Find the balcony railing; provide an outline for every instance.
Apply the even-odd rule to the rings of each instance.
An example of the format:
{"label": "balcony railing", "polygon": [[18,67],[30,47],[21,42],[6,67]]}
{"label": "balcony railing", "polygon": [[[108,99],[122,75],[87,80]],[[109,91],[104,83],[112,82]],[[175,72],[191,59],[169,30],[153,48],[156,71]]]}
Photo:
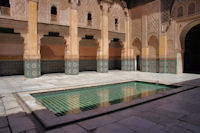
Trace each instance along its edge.
{"label": "balcony railing", "polygon": [[10,8],[8,7],[0,6],[0,16],[10,16]]}
{"label": "balcony railing", "polygon": [[56,22],[57,20],[57,15],[51,14],[51,20],[52,22]]}

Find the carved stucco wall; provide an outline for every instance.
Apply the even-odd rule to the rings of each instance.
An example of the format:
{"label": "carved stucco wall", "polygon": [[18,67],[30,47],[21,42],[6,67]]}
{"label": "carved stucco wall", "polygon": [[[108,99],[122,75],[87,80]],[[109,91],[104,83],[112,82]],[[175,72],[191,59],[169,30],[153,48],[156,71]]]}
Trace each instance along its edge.
{"label": "carved stucco wall", "polygon": [[179,0],[175,0],[172,10],[172,16],[173,18],[177,18],[178,14],[178,10],[180,6],[181,7],[183,8],[183,17],[189,16],[188,12],[189,8],[189,5],[193,3],[195,4],[194,11],[195,9],[195,14],[198,13],[200,13],[200,1],[198,0],[181,0],[183,1]]}
{"label": "carved stucco wall", "polygon": [[[115,3],[113,4],[112,4],[110,9],[109,12],[109,31],[113,31],[118,32],[125,33],[125,24],[126,18],[124,10],[120,4],[119,3]],[[117,18],[119,23],[119,27],[118,30],[115,30],[115,18]]]}
{"label": "carved stucco wall", "polygon": [[91,29],[91,27],[96,29],[100,29],[101,17],[101,11],[100,6],[97,0],[81,0],[80,2],[80,6],[78,8],[78,14],[79,26],[82,27],[88,27],[88,23],[87,24],[88,20],[87,22],[88,13],[91,13],[92,17],[92,26],[89,26]]}
{"label": "carved stucco wall", "polygon": [[53,22],[54,23],[52,24],[68,25],[69,25],[69,13],[70,9],[69,11],[70,3],[69,5],[68,1],[64,0],[39,0],[38,7],[38,21],[42,23],[48,23],[48,24],[53,23],[50,21],[51,19],[51,7],[54,6],[57,8],[57,22]]}
{"label": "carved stucco wall", "polygon": [[[180,36],[181,38],[181,33],[184,32],[183,30],[188,24],[193,22],[193,21],[197,20],[196,15],[197,17],[200,13],[200,1],[198,0],[175,0],[172,10],[172,20],[168,29],[167,33],[168,45],[167,49],[168,57],[174,57],[176,56],[176,52],[181,52],[183,49],[183,47],[181,43]],[[195,14],[189,15],[188,12],[188,8],[191,3],[194,3],[195,5]],[[183,16],[181,17],[177,17],[178,13],[178,9],[179,7],[183,7]],[[190,18],[193,17],[195,18]]]}
{"label": "carved stucco wall", "polygon": [[27,0],[10,0],[11,10],[11,17],[12,17],[17,20],[27,20],[27,9],[28,5],[27,4]]}
{"label": "carved stucco wall", "polygon": [[137,37],[141,42],[142,38],[142,10],[143,12],[142,8],[143,9],[142,7],[139,7],[132,10],[132,36],[133,40],[130,42],[133,42]]}
{"label": "carved stucco wall", "polygon": [[[155,36],[159,41],[160,27],[160,5],[159,0],[157,0],[150,3],[146,4],[142,6],[137,7],[131,10],[132,24],[132,39],[133,37],[132,43],[137,37],[142,43],[142,39],[147,41],[149,40],[151,36]],[[144,31],[147,31],[147,38],[145,38],[142,35]],[[147,23],[147,26],[143,25],[142,26],[143,22],[141,21],[147,21],[144,23]],[[143,17],[146,16],[147,18],[146,20],[142,20],[142,17]],[[147,44],[141,44],[144,46]],[[144,29],[145,28],[147,29]]]}
{"label": "carved stucco wall", "polygon": [[160,20],[160,16],[159,11],[160,5],[158,0],[153,2],[152,2],[146,5],[145,7],[145,11],[147,14],[148,15],[147,20],[148,21],[147,24],[147,29],[148,41],[150,37],[154,35],[155,36],[158,38],[159,38],[159,32],[160,24],[159,26]]}

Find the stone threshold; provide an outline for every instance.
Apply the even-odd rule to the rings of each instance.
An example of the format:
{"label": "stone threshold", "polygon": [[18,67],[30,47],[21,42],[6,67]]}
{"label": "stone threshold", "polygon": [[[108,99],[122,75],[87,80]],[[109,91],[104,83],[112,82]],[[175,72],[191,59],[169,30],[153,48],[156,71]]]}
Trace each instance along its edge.
{"label": "stone threshold", "polygon": [[[77,86],[66,89],[67,88],[57,88],[49,90],[45,90],[28,92],[17,93],[17,95],[23,102],[33,114],[41,123],[44,127],[46,129],[50,129],[55,127],[80,121],[95,117],[114,112],[120,110],[139,105],[150,102],[156,100],[185,91],[195,88],[195,86],[185,85],[186,86],[182,85],[177,86],[176,84],[171,84],[172,85],[170,86],[175,86],[179,87],[171,90],[170,90],[145,97],[136,99],[132,101],[128,102],[120,103],[112,105],[107,107],[103,107],[92,110],[91,110],[77,114],[68,114],[64,116],[57,117],[45,107],[41,104],[37,102],[35,98],[30,95],[32,94],[41,93],[58,91],[62,91],[74,89],[78,89],[88,87],[100,86],[105,85],[120,83],[135,81],[138,81],[138,80],[124,80],[126,81],[118,82],[110,82],[108,83],[91,85]],[[143,82],[156,83],[155,81],[149,81],[139,80]],[[170,84],[164,84],[166,85],[170,85]]]}

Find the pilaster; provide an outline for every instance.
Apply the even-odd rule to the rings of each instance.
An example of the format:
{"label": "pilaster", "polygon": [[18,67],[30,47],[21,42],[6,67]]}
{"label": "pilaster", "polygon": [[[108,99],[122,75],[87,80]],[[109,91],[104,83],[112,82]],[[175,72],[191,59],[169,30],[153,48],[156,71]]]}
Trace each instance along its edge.
{"label": "pilaster", "polygon": [[69,38],[66,39],[70,41],[69,42],[67,46],[67,53],[65,55],[65,73],[69,75],[77,75],[79,72],[79,50],[78,33],[78,10],[77,12],[78,5],[79,4],[74,1],[72,1],[70,11],[70,26],[69,30],[70,30],[69,34]]}
{"label": "pilaster", "polygon": [[162,73],[166,73],[167,72],[166,67],[167,63],[166,59],[167,53],[167,36],[165,35],[161,35],[160,38],[159,53],[159,69],[160,71],[158,72]]}
{"label": "pilaster", "polygon": [[141,70],[144,72],[148,72],[148,60],[149,50],[148,45],[147,30],[147,17],[148,16],[144,15],[142,17],[142,51],[141,66]]}
{"label": "pilaster", "polygon": [[141,59],[142,71],[144,72],[148,72],[148,58],[149,52],[149,48],[145,47],[143,48],[142,49],[142,61]]}
{"label": "pilaster", "polygon": [[104,2],[102,1],[101,3],[102,11],[101,28],[101,38],[99,48],[99,55],[97,61],[97,71],[101,73],[107,73],[108,71],[108,67],[109,53],[109,49],[108,32],[108,17],[109,3]]}
{"label": "pilaster", "polygon": [[122,70],[127,71],[133,71],[134,69],[134,65],[133,58],[131,54],[134,54],[131,52],[130,41],[130,18],[128,12],[128,8],[126,11],[126,16],[127,14],[125,22],[125,42],[122,44],[124,44],[122,55]]}
{"label": "pilaster", "polygon": [[28,33],[23,35],[22,35],[25,39],[24,59],[25,76],[29,78],[35,78],[40,76],[41,75],[40,60],[40,46],[38,43],[37,26],[37,0],[29,0],[28,3]]}

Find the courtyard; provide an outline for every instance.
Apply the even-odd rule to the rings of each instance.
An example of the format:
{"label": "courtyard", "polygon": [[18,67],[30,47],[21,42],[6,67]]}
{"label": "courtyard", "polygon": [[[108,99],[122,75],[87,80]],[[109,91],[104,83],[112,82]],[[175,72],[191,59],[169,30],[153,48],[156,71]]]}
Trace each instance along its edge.
{"label": "courtyard", "polygon": [[200,128],[200,44],[200,0],[0,0],[0,133],[200,133]]}
{"label": "courtyard", "polygon": [[[200,75],[194,74],[163,74],[157,73],[137,72],[115,71],[109,71],[109,73],[83,72],[78,75],[66,75],[61,73],[53,74],[47,74],[35,79],[29,79],[22,76],[16,76],[0,77],[0,90],[1,94],[0,111],[1,118],[0,119],[0,132],[4,133],[15,132],[31,132],[66,133],[130,133],[175,133],[179,132],[184,133],[198,133],[200,129],[200,107]],[[89,85],[90,86],[98,85],[121,82],[125,82],[126,81],[139,81],[152,82],[170,85],[180,85],[191,88],[180,92],[166,96],[158,99],[145,102],[138,105],[132,106],[112,112],[75,122],[69,124],[65,124],[48,129],[45,129],[40,120],[38,120],[30,110],[18,96],[19,93],[38,91],[50,91],[55,90],[58,88],[76,88]],[[41,115],[48,115],[44,113]]]}

